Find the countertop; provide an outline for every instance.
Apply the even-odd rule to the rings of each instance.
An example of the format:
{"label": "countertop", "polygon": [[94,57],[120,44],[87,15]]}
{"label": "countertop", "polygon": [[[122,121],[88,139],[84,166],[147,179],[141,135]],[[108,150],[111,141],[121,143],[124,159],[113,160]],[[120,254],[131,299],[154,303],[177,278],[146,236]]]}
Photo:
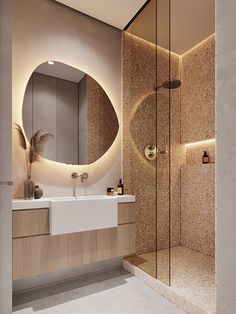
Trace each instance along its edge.
{"label": "countertop", "polygon": [[[67,196],[69,197],[50,197],[38,199],[29,200],[19,199],[13,199],[12,202],[12,210],[32,209],[37,208],[49,208],[50,202],[52,200],[72,200],[76,198],[71,197]],[[83,198],[83,199],[90,198],[106,198],[113,198],[117,199],[117,203],[131,203],[135,202],[135,196],[131,195],[117,195],[113,196],[101,195],[92,195],[90,196],[79,196],[78,199]]]}

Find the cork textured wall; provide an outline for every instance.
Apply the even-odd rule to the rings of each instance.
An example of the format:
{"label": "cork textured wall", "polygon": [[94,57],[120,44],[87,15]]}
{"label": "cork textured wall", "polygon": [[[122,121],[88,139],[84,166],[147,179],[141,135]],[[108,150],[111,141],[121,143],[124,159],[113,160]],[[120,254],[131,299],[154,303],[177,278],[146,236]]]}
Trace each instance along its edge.
{"label": "cork textured wall", "polygon": [[[169,55],[167,51],[128,33],[124,33],[123,40],[123,174],[127,193],[136,195],[136,241],[137,253],[144,253],[167,248],[169,244],[169,233],[171,229],[171,246],[183,245],[210,255],[214,255],[215,227],[214,219],[215,211],[215,191],[214,182],[215,142],[211,141],[194,144],[196,142],[215,138],[215,123],[214,70],[215,64],[214,35],[192,49],[182,57],[171,53],[171,79],[181,78],[182,82],[181,88],[169,91],[161,88],[155,92],[155,86],[159,86],[165,81],[169,79]],[[145,145],[157,143],[158,150],[164,151],[167,147],[167,154],[159,154],[156,161],[149,161],[145,159],[143,152]],[[203,150],[208,150],[210,165],[202,165]]]}
{"label": "cork textured wall", "polygon": [[[123,39],[123,124],[123,173],[127,193],[136,195],[136,245],[137,253],[154,251],[158,249],[168,248],[169,242],[169,223],[171,223],[171,246],[180,245],[180,168],[182,156],[180,142],[180,90],[171,91],[171,107],[169,111],[169,91],[162,88],[156,90],[169,76],[169,55],[167,51],[130,34],[124,32]],[[167,147],[167,154],[158,155],[157,161],[148,161],[144,155],[144,149],[147,144],[157,144],[159,149],[164,151]],[[171,73],[174,78],[180,78],[179,59],[174,53],[171,57]],[[171,189],[171,197],[170,201],[173,209],[171,213],[171,222],[169,222],[169,189]],[[169,174],[170,170],[173,184],[169,188]],[[169,153],[173,157],[169,165]],[[169,125],[169,117],[173,123]],[[169,135],[172,140],[169,142]]]}
{"label": "cork textured wall", "polygon": [[88,75],[86,75],[87,79],[87,137],[88,141],[87,152],[88,164],[92,163],[99,159],[110,147],[115,139],[118,132],[119,126],[118,119],[111,102],[107,95],[101,86],[92,78]]}
{"label": "cork textured wall", "polygon": [[207,153],[209,157],[209,162],[211,163],[215,163],[215,139],[213,140],[208,140],[201,142],[190,144],[185,145],[186,153],[186,164],[191,165],[198,165],[202,164],[202,158],[204,151],[207,151]]}
{"label": "cork textured wall", "polygon": [[125,184],[125,193],[136,195],[136,253],[154,251],[156,248],[156,171],[155,162],[148,162],[143,156],[143,151],[145,143],[156,143],[156,134],[155,130],[156,122],[156,100],[154,88],[156,84],[155,77],[155,69],[156,65],[155,60],[155,50],[151,44],[147,44],[143,41],[125,32],[123,35],[123,135],[123,176]]}
{"label": "cork textured wall", "polygon": [[182,70],[181,105],[182,143],[190,143],[215,138],[215,48],[215,37],[214,35],[209,38],[183,55],[182,58]]}
{"label": "cork textured wall", "polygon": [[181,168],[181,245],[201,252],[210,255],[214,256],[215,250],[215,164],[209,164],[205,165],[199,164],[201,165],[186,165]]}
{"label": "cork textured wall", "polygon": [[[181,244],[189,248],[214,256],[215,252],[215,140],[211,140],[215,138],[215,36],[213,35],[185,54],[182,58],[181,114],[181,127],[182,143],[193,143],[185,145],[186,153],[185,165],[181,169]],[[209,156],[209,164],[205,165],[202,164],[202,156],[205,149]]]}

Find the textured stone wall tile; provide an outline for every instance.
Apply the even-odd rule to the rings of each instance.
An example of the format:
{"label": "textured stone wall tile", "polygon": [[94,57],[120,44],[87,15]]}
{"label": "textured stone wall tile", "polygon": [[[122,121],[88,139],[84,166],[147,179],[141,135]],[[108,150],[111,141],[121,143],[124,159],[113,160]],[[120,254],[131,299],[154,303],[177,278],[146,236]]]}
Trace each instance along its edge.
{"label": "textured stone wall tile", "polygon": [[183,166],[181,169],[181,244],[187,247],[201,252],[210,255],[214,256],[215,250],[215,164],[207,164],[205,165],[197,165]]}
{"label": "textured stone wall tile", "polygon": [[[128,33],[124,33],[123,42],[123,81],[123,161],[123,168],[126,193],[136,194],[136,243],[137,253],[151,252],[157,249],[169,248],[169,233],[171,225],[171,246],[180,245],[180,166],[182,162],[183,154],[181,154],[182,148],[180,144],[180,89],[171,91],[161,88],[156,92],[156,88],[169,78],[169,69],[173,79],[180,79],[180,69],[179,58],[175,55],[171,54],[171,67],[169,67],[169,53],[165,50]],[[147,144],[155,144],[161,150],[167,149],[167,154],[159,155],[156,161],[147,161],[144,155],[144,149]],[[169,213],[171,207],[171,220],[169,221]],[[171,185],[169,185],[169,175],[171,175]],[[169,164],[169,155],[172,160]],[[172,197],[169,199],[169,192]]]}
{"label": "textured stone wall tile", "polygon": [[181,113],[182,135],[182,143],[188,143],[215,138],[215,36],[213,35],[195,48],[183,55],[182,60],[182,71],[181,102]]}

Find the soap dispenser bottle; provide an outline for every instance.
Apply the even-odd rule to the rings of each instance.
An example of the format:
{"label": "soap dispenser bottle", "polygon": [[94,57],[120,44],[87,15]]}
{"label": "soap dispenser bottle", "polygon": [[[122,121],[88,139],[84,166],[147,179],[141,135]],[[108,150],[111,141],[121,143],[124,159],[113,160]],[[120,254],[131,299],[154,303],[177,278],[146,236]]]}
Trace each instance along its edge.
{"label": "soap dispenser bottle", "polygon": [[205,152],[204,150],[204,153],[202,157],[202,163],[205,164],[209,163],[209,157],[206,150]]}
{"label": "soap dispenser bottle", "polygon": [[118,184],[117,189],[118,195],[123,195],[124,193],[124,186],[122,182],[122,179],[120,179]]}

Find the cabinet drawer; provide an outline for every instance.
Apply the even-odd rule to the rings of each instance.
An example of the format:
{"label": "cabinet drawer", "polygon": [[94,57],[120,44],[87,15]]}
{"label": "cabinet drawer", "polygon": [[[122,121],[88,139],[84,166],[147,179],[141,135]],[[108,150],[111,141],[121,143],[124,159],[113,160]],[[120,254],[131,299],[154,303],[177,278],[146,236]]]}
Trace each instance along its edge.
{"label": "cabinet drawer", "polygon": [[82,265],[118,257],[129,255],[135,253],[135,224],[125,224],[114,228],[90,231],[56,236],[44,235],[32,237],[19,238],[13,240],[13,279],[25,278],[45,273]]}
{"label": "cabinet drawer", "polygon": [[121,203],[119,204],[118,205],[118,224],[134,223],[135,221],[135,207],[134,203]]}
{"label": "cabinet drawer", "polygon": [[44,209],[21,210],[13,211],[13,238],[18,238],[38,235],[47,234],[49,233],[49,209],[47,208],[42,208]]}

